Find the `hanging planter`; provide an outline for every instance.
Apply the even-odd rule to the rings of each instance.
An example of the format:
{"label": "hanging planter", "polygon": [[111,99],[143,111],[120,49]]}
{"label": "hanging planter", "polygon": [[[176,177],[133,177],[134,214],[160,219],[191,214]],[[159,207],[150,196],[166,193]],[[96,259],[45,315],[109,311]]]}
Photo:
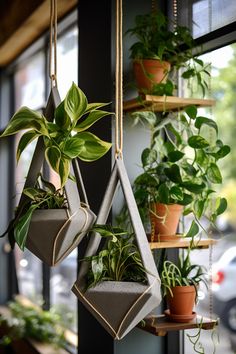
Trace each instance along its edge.
{"label": "hanging planter", "polygon": [[[107,331],[116,339],[121,339],[160,303],[161,299],[160,290],[160,281],[156,267],[137,208],[127,174],[122,160],[117,159],[98,215],[97,222],[98,226],[105,223],[109,214],[118,182],[120,181],[131,217],[135,238],[135,250],[137,246],[138,253],[134,255],[137,262],[133,268],[137,269],[124,281],[118,281],[104,280],[88,288],[87,278],[90,271],[88,262],[86,260],[96,259],[97,252],[101,241],[101,236],[97,233],[91,235],[90,241],[85,256],[85,261],[83,261],[80,269],[78,278],[73,287],[72,290],[84,305],[94,316]],[[109,254],[111,255],[114,250],[110,244]]]}
{"label": "hanging planter", "polygon": [[[30,142],[37,138],[38,140],[15,217],[7,230],[12,247],[16,241],[23,251],[25,246],[43,261],[50,265],[54,265],[61,261],[76,247],[93,224],[95,219],[94,213],[90,210],[76,158],[89,162],[95,161],[104,155],[111,147],[110,143],[103,141],[93,134],[85,131],[100,119],[111,113],[99,109],[106,104],[98,103],[88,103],[85,94],[73,83],[64,100],[61,102],[56,86],[52,88],[44,115],[23,107],[13,116],[1,137],[15,134],[20,130],[28,129],[20,139],[17,149],[17,159],[19,159],[22,152]],[[50,184],[46,181],[45,190],[34,188],[45,159],[49,165],[60,177],[61,184],[59,194],[65,198],[65,205],[53,207],[57,202],[55,194],[59,192],[52,185],[52,190],[48,191]],[[55,202],[51,205],[52,198]],[[80,193],[83,200],[80,200]]]}

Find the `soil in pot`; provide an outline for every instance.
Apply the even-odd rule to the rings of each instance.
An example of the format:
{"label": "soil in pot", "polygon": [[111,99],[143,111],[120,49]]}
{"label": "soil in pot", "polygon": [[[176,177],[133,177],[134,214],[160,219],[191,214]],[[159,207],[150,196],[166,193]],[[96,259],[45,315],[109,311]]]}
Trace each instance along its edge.
{"label": "soil in pot", "polygon": [[169,309],[165,311],[165,313],[169,319],[170,319],[175,322],[187,322],[192,320],[196,315],[196,314],[193,310],[196,298],[196,290],[194,286],[177,286],[171,289],[173,294],[173,296],[172,297],[169,293],[167,297],[167,301],[169,308]]}
{"label": "soil in pot", "polygon": [[134,60],[133,65],[134,74],[137,88],[140,93],[151,93],[154,85],[160,83],[165,83],[167,79],[170,68],[170,64],[169,62],[152,59],[141,59],[139,60]]}
{"label": "soil in pot", "polygon": [[152,204],[152,210],[150,213],[150,219],[152,228],[151,237],[151,241],[155,242],[162,241],[176,241],[181,239],[181,236],[176,233],[179,221],[181,215],[183,210],[183,206],[178,204],[172,204],[168,205],[160,203],[155,203],[157,204]]}

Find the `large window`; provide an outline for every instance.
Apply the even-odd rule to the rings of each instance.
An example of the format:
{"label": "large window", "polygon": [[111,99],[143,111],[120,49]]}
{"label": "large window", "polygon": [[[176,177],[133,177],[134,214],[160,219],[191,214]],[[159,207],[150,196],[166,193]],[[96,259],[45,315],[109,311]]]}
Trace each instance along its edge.
{"label": "large window", "polygon": [[[236,216],[235,201],[236,180],[235,157],[236,146],[235,141],[235,135],[236,131],[235,120],[236,109],[235,104],[235,84],[236,62],[236,45],[234,44],[229,46],[218,49],[202,56],[203,60],[211,62],[212,72],[210,86],[212,98],[216,100],[216,104],[212,111],[208,112],[212,119],[215,119],[219,128],[219,138],[231,147],[231,152],[221,165],[221,172],[223,179],[223,183],[221,187],[220,194],[226,198],[228,202],[228,207],[225,213],[218,220],[218,230],[212,230],[212,237],[217,240],[217,244],[210,250],[196,250],[191,253],[191,257],[192,263],[201,264],[206,267],[209,281],[208,288],[202,285],[199,291],[199,301],[196,309],[198,314],[220,320],[219,324],[213,332],[201,330],[198,344],[198,348],[201,352],[199,344],[201,343],[206,353],[214,353],[214,348],[216,345],[216,353],[234,354],[236,349],[236,297],[235,284],[236,269],[235,265],[236,249],[235,245],[236,235],[236,227],[235,220]],[[185,353],[192,354],[195,352],[192,345],[186,335],[185,337]],[[185,332],[189,335],[196,335],[198,330]],[[192,337],[195,341],[197,337]]]}
{"label": "large window", "polygon": [[[22,253],[16,245],[15,255],[17,275],[20,293],[26,296],[36,303],[44,304],[45,300],[43,294],[49,294],[49,300],[47,299],[46,306],[53,306],[64,315],[67,327],[69,325],[71,329],[76,330],[76,307],[76,298],[70,290],[76,278],[77,270],[77,250],[75,250],[60,264],[50,269],[44,267],[41,261],[27,250]],[[42,110],[45,105],[49,92],[49,82],[47,66],[48,50],[48,42],[46,38],[44,47],[38,48],[37,52],[29,57],[25,60],[16,64],[13,75],[15,110],[22,106],[26,106],[36,110]],[[58,38],[57,51],[58,62],[57,75],[57,80],[60,97],[64,99],[65,95],[73,81],[77,84],[78,68],[78,31],[77,26],[70,23],[68,29],[64,29]],[[30,144],[26,151],[22,155],[20,161],[15,169],[15,196],[14,203],[16,207],[19,200],[33,153],[35,144]],[[20,138],[19,134],[16,139]]]}

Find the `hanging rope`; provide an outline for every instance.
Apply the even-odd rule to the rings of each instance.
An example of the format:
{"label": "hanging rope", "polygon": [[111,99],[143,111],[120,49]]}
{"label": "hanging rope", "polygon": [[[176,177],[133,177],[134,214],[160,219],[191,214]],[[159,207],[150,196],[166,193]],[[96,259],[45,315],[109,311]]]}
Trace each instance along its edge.
{"label": "hanging rope", "polygon": [[123,142],[123,40],[122,42],[123,37],[122,30],[123,22],[122,15],[123,17],[122,8],[122,0],[117,0],[116,3],[116,81],[116,90],[115,94],[116,112],[115,110],[116,115],[115,138],[115,157],[119,157],[122,158]]}
{"label": "hanging rope", "polygon": [[[50,0],[50,38],[49,59],[49,75],[51,82],[51,87],[57,86],[57,0]],[[54,64],[54,68],[52,70],[52,60]]]}

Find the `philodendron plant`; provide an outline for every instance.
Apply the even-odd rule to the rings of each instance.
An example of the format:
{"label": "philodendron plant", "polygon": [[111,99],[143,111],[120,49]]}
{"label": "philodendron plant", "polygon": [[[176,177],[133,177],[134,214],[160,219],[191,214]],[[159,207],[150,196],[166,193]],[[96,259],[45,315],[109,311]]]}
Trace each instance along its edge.
{"label": "philodendron plant", "polygon": [[[66,199],[64,191],[64,186],[70,176],[70,166],[73,159],[78,158],[83,161],[90,162],[97,160],[107,153],[111,147],[111,143],[102,140],[88,130],[92,125],[102,118],[111,114],[110,112],[100,109],[107,103],[88,103],[86,96],[80,88],[73,83],[65,98],[55,110],[53,122],[49,122],[43,114],[35,111],[27,107],[22,107],[14,114],[6,128],[0,137],[1,138],[16,134],[21,131],[23,132],[17,147],[17,162],[20,158],[22,153],[31,142],[38,138],[43,138],[45,153],[45,158],[50,168],[54,170],[60,177],[61,184],[58,190],[49,182],[41,178],[41,185],[36,181],[36,185],[30,188],[26,188],[23,192],[27,197],[24,205],[19,212],[16,218],[11,221],[8,228],[2,236],[14,229],[14,238],[20,248],[24,250],[27,235],[33,212],[37,209],[42,209],[61,208],[66,207]],[[10,244],[14,245],[14,241],[9,235]]]}
{"label": "philodendron plant", "polygon": [[88,103],[86,96],[80,88],[73,83],[65,98],[55,110],[54,121],[49,123],[42,113],[37,112],[27,107],[22,107],[14,114],[5,130],[0,137],[4,137],[15,134],[21,131],[28,130],[22,135],[17,148],[17,162],[22,153],[31,142],[40,137],[43,137],[45,148],[45,157],[50,166],[60,177],[62,187],[64,186],[69,175],[70,167],[70,163],[72,159],[77,158],[89,162],[94,161],[102,157],[111,148],[111,143],[103,141],[87,130],[99,120],[104,117],[112,113],[99,109],[108,104],[104,103]]}
{"label": "philodendron plant", "polygon": [[137,121],[144,121],[148,124],[151,134],[151,141],[150,146],[144,149],[141,156],[142,166],[143,172],[134,180],[134,191],[136,199],[143,221],[148,221],[152,203],[175,204],[179,204],[184,206],[184,215],[192,214],[194,217],[190,228],[187,233],[187,236],[194,237],[199,231],[199,226],[202,226],[201,219],[205,215],[211,223],[215,224],[217,217],[224,212],[227,207],[227,202],[225,198],[221,198],[214,187],[218,187],[222,182],[222,176],[220,170],[219,163],[220,159],[224,158],[230,151],[230,147],[224,144],[218,137],[218,127],[215,121],[207,117],[198,115],[196,106],[189,106],[180,114],[176,115],[167,112],[164,116],[156,114],[152,112],[136,112],[132,114],[133,118]]}

